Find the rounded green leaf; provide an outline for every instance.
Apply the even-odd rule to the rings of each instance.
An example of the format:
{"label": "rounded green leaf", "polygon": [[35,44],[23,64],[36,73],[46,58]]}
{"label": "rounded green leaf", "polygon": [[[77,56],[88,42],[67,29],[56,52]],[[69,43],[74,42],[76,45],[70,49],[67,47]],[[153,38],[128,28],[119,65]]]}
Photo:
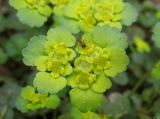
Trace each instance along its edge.
{"label": "rounded green leaf", "polygon": [[28,86],[24,88],[23,88],[21,92],[21,97],[22,97],[27,100],[30,99],[35,92],[35,90],[32,86]]}
{"label": "rounded green leaf", "polygon": [[132,4],[126,3],[125,2],[125,7],[122,13],[122,21],[124,25],[129,26],[130,25],[137,20],[138,14],[138,13],[134,7],[135,6],[130,5]]}
{"label": "rounded green leaf", "polygon": [[18,97],[15,103],[17,109],[24,113],[28,111],[27,107],[26,106],[28,103],[29,102],[21,97]]}
{"label": "rounded green leaf", "polygon": [[55,94],[62,90],[62,89],[66,87],[67,83],[67,80],[65,78],[61,77],[60,77],[56,79],[53,78],[50,73],[43,72],[39,72],[39,74],[38,72],[33,82],[34,86],[36,87],[39,92],[47,94]]}
{"label": "rounded green leaf", "polygon": [[52,43],[53,45],[59,43],[64,43],[66,46],[71,47],[75,45],[75,40],[76,42],[75,37],[71,34],[72,33],[68,31],[68,30],[61,27],[57,27],[53,29],[52,27],[48,32],[47,35],[48,40],[52,40]]}
{"label": "rounded green leaf", "polygon": [[104,93],[107,89],[111,88],[112,84],[111,80],[103,73],[101,74],[97,77],[97,81],[93,84],[92,88],[95,92],[100,93]]}
{"label": "rounded green leaf", "polygon": [[46,104],[46,107],[51,109],[55,109],[59,106],[61,101],[60,100],[58,96],[56,95],[51,95],[51,97],[50,95]]}
{"label": "rounded green leaf", "polygon": [[117,29],[106,26],[102,27],[94,27],[94,28],[91,32],[87,33],[83,36],[83,40],[86,41],[90,42],[102,48],[119,48],[123,49],[127,48],[128,44],[127,46],[127,39],[126,35],[122,33],[118,30]]}
{"label": "rounded green leaf", "polygon": [[127,72],[122,72],[124,73],[121,73],[112,79],[114,83],[119,84],[117,85],[123,86],[128,84],[130,80]]}
{"label": "rounded green leaf", "polygon": [[103,101],[103,98],[104,100],[103,94],[99,94],[94,92],[91,90],[86,90],[72,89],[70,92],[70,97],[72,105],[78,108],[79,108],[80,111],[85,112],[90,111],[94,111],[98,109],[101,105]]}
{"label": "rounded green leaf", "polygon": [[106,75],[111,77],[115,77],[117,74],[122,72],[126,70],[127,68],[128,63],[129,65],[129,60],[127,55],[126,54],[124,50],[120,49],[107,49],[107,52],[111,53],[110,54],[110,68],[106,69],[105,72]]}
{"label": "rounded green leaf", "polygon": [[35,62],[35,66],[36,66],[38,70],[42,71],[46,71],[47,70],[47,66],[48,58],[47,56],[41,56],[37,58]]}
{"label": "rounded green leaf", "polygon": [[66,17],[60,16],[54,16],[55,24],[54,25],[56,26],[60,26],[67,29],[72,33],[78,33],[80,30],[79,25],[77,21],[73,19],[67,19]]}
{"label": "rounded green leaf", "polygon": [[78,19],[79,16],[77,14],[77,10],[79,6],[82,2],[82,0],[71,0],[64,8],[63,13],[64,11],[64,16],[65,16],[69,18]]}
{"label": "rounded green leaf", "polygon": [[29,42],[27,47],[22,50],[23,60],[24,63],[29,66],[34,66],[36,60],[39,56],[43,55],[44,51],[44,44],[46,41],[46,37],[44,36],[36,36],[32,38]]}
{"label": "rounded green leaf", "polygon": [[27,42],[28,42],[26,39],[24,34],[14,34],[16,35],[12,35],[10,39],[5,42],[5,46],[4,46],[6,53],[9,57],[17,59],[20,58],[21,59],[22,58],[22,54],[20,53],[22,53],[22,49],[26,47],[27,46]]}
{"label": "rounded green leaf", "polygon": [[40,14],[41,14],[47,17],[51,15],[52,11],[52,10],[49,6],[45,5],[46,6],[40,6],[37,8]]}
{"label": "rounded green leaf", "polygon": [[[128,113],[130,110],[130,100],[126,97],[118,93],[114,92],[115,93],[111,93],[108,97],[109,98],[105,100],[102,107],[101,108],[102,111],[110,117],[113,117],[114,119],[118,119],[122,116],[126,114],[128,114]],[[127,119],[131,119],[129,118],[124,118]]]}
{"label": "rounded green leaf", "polygon": [[15,9],[19,9],[24,8],[28,5],[27,4],[25,0],[9,0],[9,4],[15,8]]}
{"label": "rounded green leaf", "polygon": [[32,27],[40,27],[47,21],[47,17],[46,17],[42,15],[36,10],[27,8],[25,8],[18,10],[18,11],[17,15],[21,22],[28,25]]}

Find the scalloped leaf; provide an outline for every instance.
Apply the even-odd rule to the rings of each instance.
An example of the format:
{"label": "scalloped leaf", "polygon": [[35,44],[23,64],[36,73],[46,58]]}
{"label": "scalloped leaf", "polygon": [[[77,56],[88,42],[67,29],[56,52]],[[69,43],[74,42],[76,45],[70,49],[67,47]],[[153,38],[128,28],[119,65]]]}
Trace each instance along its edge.
{"label": "scalloped leaf", "polygon": [[94,29],[90,32],[83,35],[83,39],[85,42],[85,40],[89,42],[91,42],[96,45],[97,45],[102,48],[117,48],[126,49],[128,45],[127,40],[127,39],[126,35],[122,33],[118,30],[117,29],[106,26],[102,27],[94,27]]}
{"label": "scalloped leaf", "polygon": [[26,4],[25,0],[9,0],[9,4],[16,9],[26,8],[25,7],[27,6],[27,2]]}
{"label": "scalloped leaf", "polygon": [[55,94],[62,90],[62,89],[66,87],[67,83],[67,80],[63,77],[59,77],[56,79],[53,78],[50,73],[43,72],[39,72],[39,74],[38,72],[33,82],[33,84],[37,89],[39,92],[47,94]]}
{"label": "scalloped leaf", "polygon": [[72,19],[68,19],[62,16],[54,16],[55,23],[53,24],[56,26],[60,26],[69,30],[70,31],[72,32],[70,33],[76,33],[80,32],[80,27],[79,29],[78,22],[76,20]]}
{"label": "scalloped leaf", "polygon": [[120,49],[107,49],[107,51],[111,54],[110,57],[110,64],[111,62],[110,66],[111,64],[110,68],[106,69],[105,72],[106,75],[111,77],[115,77],[117,74],[122,72],[126,70],[127,68],[128,63],[129,65],[129,60],[127,55],[126,54],[124,50]]}
{"label": "scalloped leaf", "polygon": [[92,88],[95,92],[100,93],[104,93],[107,89],[111,88],[112,84],[111,80],[104,74],[100,74],[97,78],[97,81],[93,84]]}
{"label": "scalloped leaf", "polygon": [[39,13],[43,15],[48,17],[49,16],[50,16],[53,10],[48,6],[46,5],[42,6],[43,7],[39,6],[38,9]]}
{"label": "scalloped leaf", "polygon": [[138,13],[134,7],[134,5],[133,7],[130,3],[126,2],[128,3],[125,3],[125,7],[122,14],[122,21],[124,25],[129,26],[134,22],[137,20],[138,14]]}
{"label": "scalloped leaf", "polygon": [[22,54],[20,53],[22,53],[22,49],[26,47],[27,46],[27,42],[28,42],[26,39],[24,34],[16,34],[12,35],[10,39],[6,41],[4,47],[7,55],[12,58],[17,59],[21,59],[22,58]]}
{"label": "scalloped leaf", "polygon": [[70,47],[74,46],[76,41],[75,37],[71,34],[72,33],[68,31],[68,30],[61,27],[57,27],[53,29],[53,28],[50,29],[47,34],[47,38],[48,40],[52,40],[52,43],[53,45],[61,42],[64,43],[65,43],[66,46]]}
{"label": "scalloped leaf", "polygon": [[43,16],[36,10],[27,8],[22,8],[24,9],[19,9],[17,15],[21,22],[30,26],[31,27],[40,27],[47,21],[47,17]]}
{"label": "scalloped leaf", "polygon": [[28,86],[24,88],[23,88],[21,92],[21,97],[27,100],[30,99],[35,92],[35,90],[32,86]]}
{"label": "scalloped leaf", "polygon": [[19,96],[16,101],[15,104],[17,109],[24,113],[28,111],[28,108],[27,110],[26,106],[28,103],[28,101]]}
{"label": "scalloped leaf", "polygon": [[23,60],[24,64],[28,65],[29,66],[34,66],[36,60],[39,56],[43,55],[44,51],[44,44],[46,41],[46,37],[44,36],[36,36],[32,38],[29,42],[27,47],[22,50]]}
{"label": "scalloped leaf", "polygon": [[91,90],[84,90],[76,89],[72,89],[69,94],[70,94],[70,97],[72,105],[77,107],[77,109],[78,107],[80,111],[85,112],[90,111],[94,111],[98,109],[101,105],[103,101],[104,97],[103,98],[103,94],[99,94],[94,92]]}
{"label": "scalloped leaf", "polygon": [[61,101],[60,102],[60,98],[56,95],[51,95],[51,97],[50,95],[46,104],[46,107],[50,109],[55,109],[59,106]]}
{"label": "scalloped leaf", "polygon": [[131,107],[130,106],[130,100],[126,97],[125,96],[120,94],[121,93],[114,92],[112,93],[108,96],[108,99],[105,99],[103,106],[101,108],[102,111],[110,117],[115,118],[113,119],[118,119],[122,116],[128,113],[129,112]]}

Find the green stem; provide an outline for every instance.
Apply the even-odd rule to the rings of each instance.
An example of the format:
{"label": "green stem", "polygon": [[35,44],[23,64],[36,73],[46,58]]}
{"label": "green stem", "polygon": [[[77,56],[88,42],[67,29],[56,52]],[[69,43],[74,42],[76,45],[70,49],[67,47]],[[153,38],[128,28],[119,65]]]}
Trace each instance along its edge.
{"label": "green stem", "polygon": [[7,111],[8,107],[6,104],[3,108],[2,113],[0,115],[0,119],[3,119]]}
{"label": "green stem", "polygon": [[130,98],[136,91],[137,93],[137,91],[141,86],[143,83],[147,78],[150,74],[150,71],[149,71],[145,73],[136,84],[133,88],[129,96]]}
{"label": "green stem", "polygon": [[46,114],[42,114],[43,119],[47,119],[48,118],[44,115]]}

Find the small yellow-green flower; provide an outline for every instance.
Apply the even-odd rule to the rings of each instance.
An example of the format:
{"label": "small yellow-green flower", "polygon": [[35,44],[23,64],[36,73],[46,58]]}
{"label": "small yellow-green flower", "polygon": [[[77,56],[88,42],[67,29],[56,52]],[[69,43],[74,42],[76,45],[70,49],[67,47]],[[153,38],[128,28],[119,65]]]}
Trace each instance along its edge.
{"label": "small yellow-green flower", "polygon": [[54,109],[58,107],[60,103],[60,100],[58,96],[56,95],[50,95],[39,93],[36,92],[35,88],[31,86],[28,86],[22,89],[20,97],[18,98],[16,102],[17,108],[21,110],[22,112],[26,112],[31,110],[35,110],[45,108],[49,108]]}
{"label": "small yellow-green flower", "polygon": [[[80,57],[84,57],[83,60],[79,60],[78,63],[79,64],[75,63],[75,68],[79,68],[79,67],[84,70],[86,70],[90,72],[94,72],[97,76],[98,75],[105,72],[106,76],[114,77],[115,76],[119,73],[125,70],[128,63],[128,58],[126,54],[125,53],[125,48],[127,47],[126,36],[122,33],[121,33],[117,30],[113,28],[107,27],[96,27],[90,32],[89,32],[82,36],[82,40],[83,44],[78,45],[76,49],[79,53],[80,55]],[[87,65],[82,65],[84,64],[84,60]],[[77,62],[76,59],[75,62]],[[82,46],[84,45],[85,47]]]}
{"label": "small yellow-green flower", "polygon": [[[23,50],[24,58],[24,62],[29,65],[34,66],[36,66],[38,70],[44,72],[44,71],[49,72],[50,72],[53,78],[57,78],[60,76],[66,76],[72,73],[72,67],[70,63],[74,58],[75,58],[76,54],[72,47],[75,45],[75,37],[68,31],[64,29],[59,27],[60,28],[50,29],[48,32],[47,37],[43,36],[35,37],[32,39],[27,48]],[[30,55],[32,57],[32,59],[30,59]],[[29,55],[27,54],[31,54]]]}
{"label": "small yellow-green flower", "polygon": [[141,53],[146,52],[150,52],[151,50],[150,46],[149,45],[149,44],[139,37],[136,37],[135,39],[135,43],[137,51]]}
{"label": "small yellow-green flower", "polygon": [[112,84],[110,80],[107,76],[104,75],[106,74],[102,74],[95,76],[97,75],[88,72],[84,70],[79,70],[75,69],[75,71],[67,78],[68,82],[68,85],[72,87],[73,88],[79,88],[81,90],[87,90],[91,89],[96,93],[102,93],[106,91],[106,89],[109,89],[110,88]]}

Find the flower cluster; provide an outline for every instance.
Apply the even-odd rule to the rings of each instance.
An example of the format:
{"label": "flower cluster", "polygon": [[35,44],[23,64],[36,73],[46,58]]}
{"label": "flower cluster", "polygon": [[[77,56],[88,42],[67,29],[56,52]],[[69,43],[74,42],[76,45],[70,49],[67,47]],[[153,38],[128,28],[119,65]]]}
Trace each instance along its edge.
{"label": "flower cluster", "polygon": [[[57,21],[57,25],[61,25],[68,28],[73,32],[77,32],[80,30],[87,32],[91,30],[94,26],[103,26],[107,25],[111,27],[114,27],[120,29],[122,28],[122,25],[129,25],[136,20],[137,16],[137,13],[135,9],[129,3],[125,2],[122,0],[69,0],[71,1],[66,0],[62,0],[58,2],[61,6],[57,7],[54,8],[55,18],[56,23]],[[66,4],[64,5],[62,7],[62,1]]]}
{"label": "flower cluster", "polygon": [[[83,35],[81,41],[77,42],[76,49],[78,56],[75,60],[74,63],[74,70],[71,75],[67,77],[68,83],[68,85],[74,88],[70,91],[70,95],[72,104],[79,108],[82,111],[89,111],[87,110],[95,111],[100,105],[103,98],[102,94],[108,89],[112,86],[112,84],[109,78],[115,76],[119,73],[125,70],[128,63],[128,58],[125,53],[125,49],[127,46],[126,40],[126,36],[118,31],[118,30],[108,27],[95,27],[92,31]],[[96,100],[92,100],[95,96]],[[119,43],[124,45],[118,45]],[[81,98],[81,100],[77,99]],[[84,102],[86,102],[85,106]]]}
{"label": "flower cluster", "polygon": [[60,103],[60,100],[58,96],[56,95],[49,95],[40,93],[36,93],[36,92],[35,88],[31,86],[26,86],[28,87],[23,88],[21,92],[21,94],[18,99],[17,98],[16,104],[18,108],[19,109],[23,112],[26,112],[30,110],[35,110],[41,108],[45,108],[45,107],[50,109],[54,109],[58,107]]}
{"label": "flower cluster", "polygon": [[135,43],[137,51],[141,53],[148,52],[152,51],[151,50],[151,49],[148,43],[144,40],[139,37],[135,37]]}
{"label": "flower cluster", "polygon": [[[37,74],[33,82],[33,86],[35,87],[38,92],[38,95],[42,93],[47,96],[50,95],[57,95],[61,91],[67,86],[71,87],[70,93],[71,103],[80,110],[84,112],[97,110],[101,105],[103,101],[103,94],[106,90],[110,88],[112,84],[109,78],[115,76],[119,73],[124,71],[128,63],[128,58],[125,52],[126,46],[127,48],[126,36],[118,30],[116,29],[105,26],[106,27],[96,27],[90,32],[86,33],[81,36],[80,40],[76,40],[75,36],[65,29],[60,27],[52,28],[48,31],[47,36],[37,36],[32,38],[28,45],[23,51],[24,63],[30,66],[36,66],[39,72]],[[43,105],[39,108],[45,107]],[[23,98],[27,100],[29,99]]]}
{"label": "flower cluster", "polygon": [[21,22],[26,24],[32,27],[39,27],[43,25],[47,20],[49,16],[50,16],[52,12],[52,8],[49,5],[49,1],[47,0],[10,0],[10,5],[14,7],[18,11],[17,15]]}
{"label": "flower cluster", "polygon": [[137,13],[135,9],[132,5],[127,2],[125,2],[122,0],[10,0],[10,5],[14,7],[18,12],[17,14],[21,22],[28,25],[32,27],[39,27],[43,25],[51,14],[54,13],[54,21],[55,21],[54,25],[57,26],[62,26],[67,28],[73,32],[74,33],[76,33],[80,31],[80,30],[86,32],[90,31],[95,26],[106,26],[106,25],[120,29],[121,29],[123,25],[130,25],[135,21],[137,17]]}

